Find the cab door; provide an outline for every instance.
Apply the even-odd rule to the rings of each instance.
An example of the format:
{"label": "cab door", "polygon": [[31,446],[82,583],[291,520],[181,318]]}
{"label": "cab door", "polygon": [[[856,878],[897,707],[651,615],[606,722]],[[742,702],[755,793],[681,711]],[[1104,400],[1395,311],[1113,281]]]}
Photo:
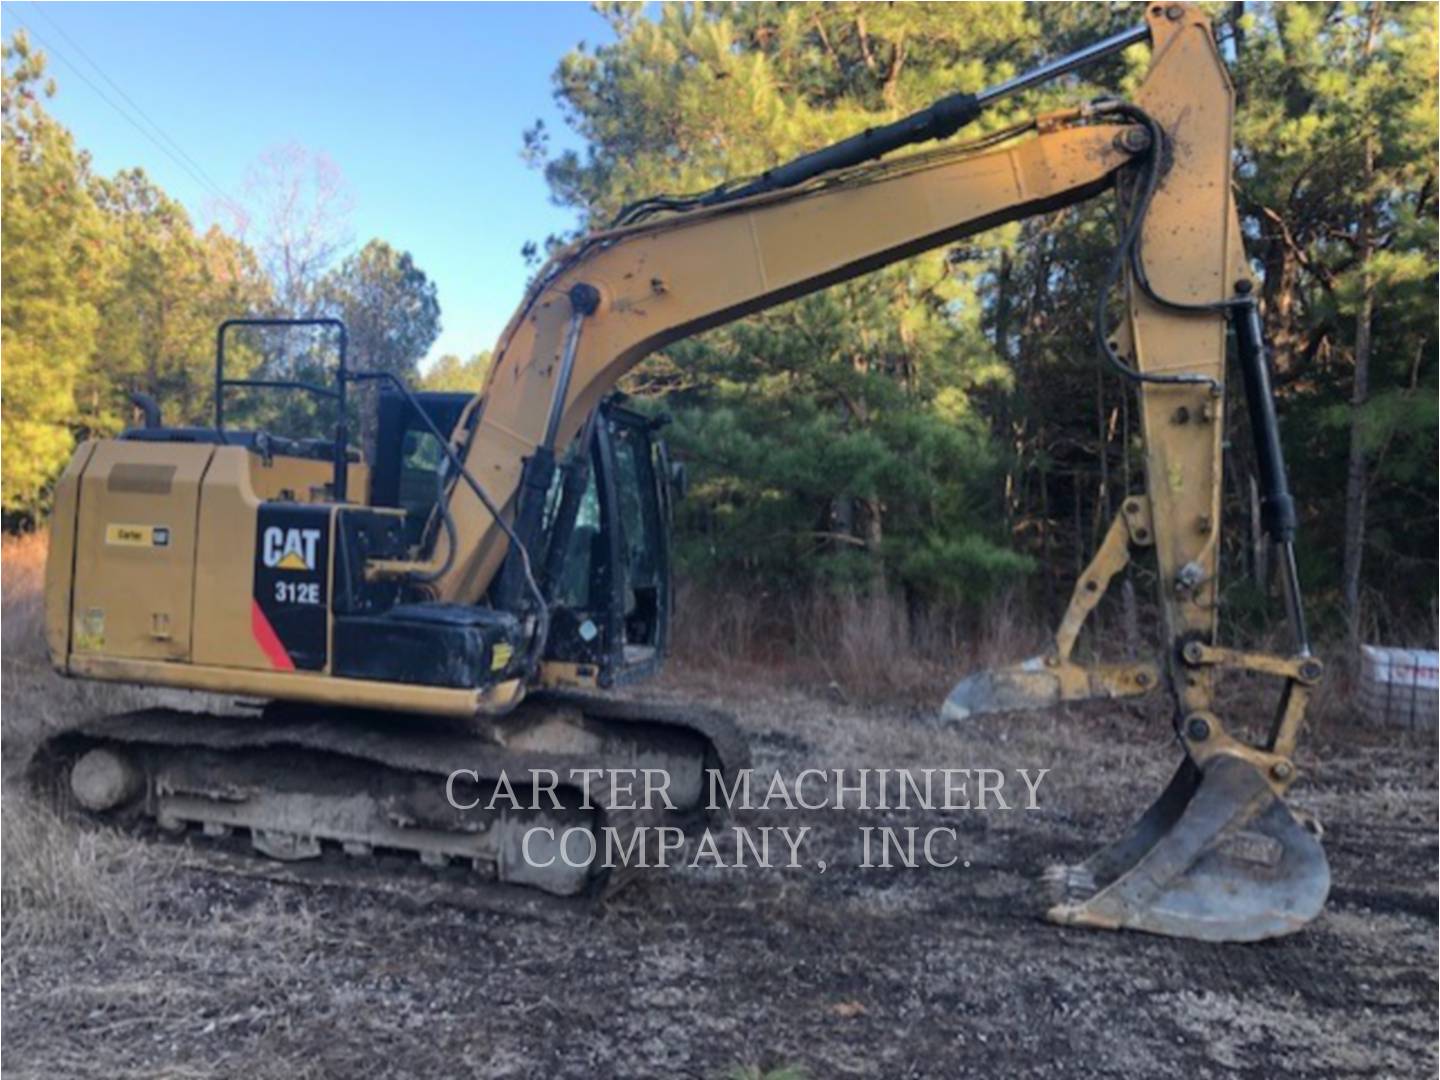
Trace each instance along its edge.
{"label": "cab door", "polygon": [[546,513],[547,553],[543,584],[554,605],[546,659],[581,665],[592,672],[601,687],[651,674],[660,666],[666,650],[671,603],[671,564],[668,495],[664,488],[663,449],[655,434],[658,425],[648,417],[610,402],[601,406],[587,446],[578,447],[557,473]]}
{"label": "cab door", "polygon": [[621,664],[626,671],[637,676],[651,672],[662,660],[667,640],[671,594],[669,518],[661,458],[661,444],[656,435],[657,425],[647,417],[623,408],[610,409],[609,424],[615,502],[619,529],[619,571],[621,620],[623,625]]}

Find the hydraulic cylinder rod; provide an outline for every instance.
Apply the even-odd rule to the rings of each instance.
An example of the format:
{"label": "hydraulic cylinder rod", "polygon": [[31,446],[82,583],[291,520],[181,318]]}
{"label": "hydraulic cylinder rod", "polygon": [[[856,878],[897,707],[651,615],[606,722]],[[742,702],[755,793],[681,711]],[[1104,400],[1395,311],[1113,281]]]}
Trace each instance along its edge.
{"label": "hydraulic cylinder rod", "polygon": [[1007,96],[1075,71],[1149,37],[1149,27],[1142,24],[1032,69],[994,87],[974,93],[959,93],[945,97],[924,109],[886,125],[873,128],[764,172],[756,179],[736,189],[718,192],[702,201],[710,205],[793,186],[827,172],[860,164],[908,145],[948,137],[975,120],[988,105]]}
{"label": "hydraulic cylinder rod", "polygon": [[1234,306],[1231,311],[1260,479],[1261,527],[1279,549],[1281,569],[1287,614],[1300,655],[1309,655],[1310,649],[1300,592],[1294,548],[1294,537],[1298,522],[1294,500],[1290,492],[1275,407],[1269,361],[1265,347],[1259,311],[1247,280],[1238,291],[1250,302]]}

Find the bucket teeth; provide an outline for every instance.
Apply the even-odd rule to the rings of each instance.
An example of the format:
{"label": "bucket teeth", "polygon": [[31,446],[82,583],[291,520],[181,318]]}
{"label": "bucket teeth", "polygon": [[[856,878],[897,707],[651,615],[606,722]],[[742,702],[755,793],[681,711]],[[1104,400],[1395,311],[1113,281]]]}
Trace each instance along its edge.
{"label": "bucket teeth", "polygon": [[1201,770],[1187,758],[1166,789],[1125,836],[1077,866],[1050,869],[1045,880],[1061,889],[1064,899],[1047,912],[1052,921],[1069,925],[1138,930],[1170,936],[1221,942],[1255,941],[1296,932],[1320,913],[1329,889],[1328,862],[1316,837],[1299,823],[1254,765],[1233,755],[1218,755]]}
{"label": "bucket teeth", "polygon": [[1056,865],[1048,866],[1042,875],[1042,879],[1054,895],[1056,903],[1073,902],[1090,897],[1096,890],[1096,884],[1093,873],[1083,864],[1073,866]]}

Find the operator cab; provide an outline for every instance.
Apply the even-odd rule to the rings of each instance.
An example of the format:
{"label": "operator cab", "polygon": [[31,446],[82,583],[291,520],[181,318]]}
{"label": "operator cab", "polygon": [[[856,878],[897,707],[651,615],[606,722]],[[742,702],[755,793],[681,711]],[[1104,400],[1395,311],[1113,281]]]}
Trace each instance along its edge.
{"label": "operator cab", "polygon": [[[654,420],[622,404],[620,394],[603,401],[594,420],[570,448],[549,489],[540,538],[532,544],[531,558],[538,582],[551,607],[551,620],[544,660],[564,672],[567,680],[608,686],[654,673],[664,657],[671,604],[671,555],[669,541],[672,505],[668,451],[658,432],[668,420]],[[376,451],[371,467],[371,505],[403,509],[406,544],[416,548],[433,528],[441,497],[455,481],[441,445],[408,400],[397,393],[381,393]],[[463,393],[416,393],[412,398],[438,430],[452,432],[472,397]]]}

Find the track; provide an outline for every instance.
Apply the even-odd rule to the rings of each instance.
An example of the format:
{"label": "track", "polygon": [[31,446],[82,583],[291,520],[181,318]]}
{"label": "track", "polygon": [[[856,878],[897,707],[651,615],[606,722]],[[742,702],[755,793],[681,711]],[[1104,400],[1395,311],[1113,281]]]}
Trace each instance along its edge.
{"label": "track", "polygon": [[[468,729],[429,719],[270,706],[258,718],[151,708],[109,718],[51,740],[31,768],[43,782],[71,788],[86,808],[129,823],[149,821],[174,834],[197,832],[217,841],[237,835],[262,854],[284,862],[315,860],[339,852],[358,865],[401,853],[435,869],[463,865],[487,881],[531,887],[559,896],[610,894],[627,884],[635,870],[656,858],[655,845],[705,821],[709,770],[727,779],[749,759],[736,725],[723,713],[574,694],[537,696],[501,721],[478,722]],[[666,790],[647,799],[644,784],[650,778]]]}

